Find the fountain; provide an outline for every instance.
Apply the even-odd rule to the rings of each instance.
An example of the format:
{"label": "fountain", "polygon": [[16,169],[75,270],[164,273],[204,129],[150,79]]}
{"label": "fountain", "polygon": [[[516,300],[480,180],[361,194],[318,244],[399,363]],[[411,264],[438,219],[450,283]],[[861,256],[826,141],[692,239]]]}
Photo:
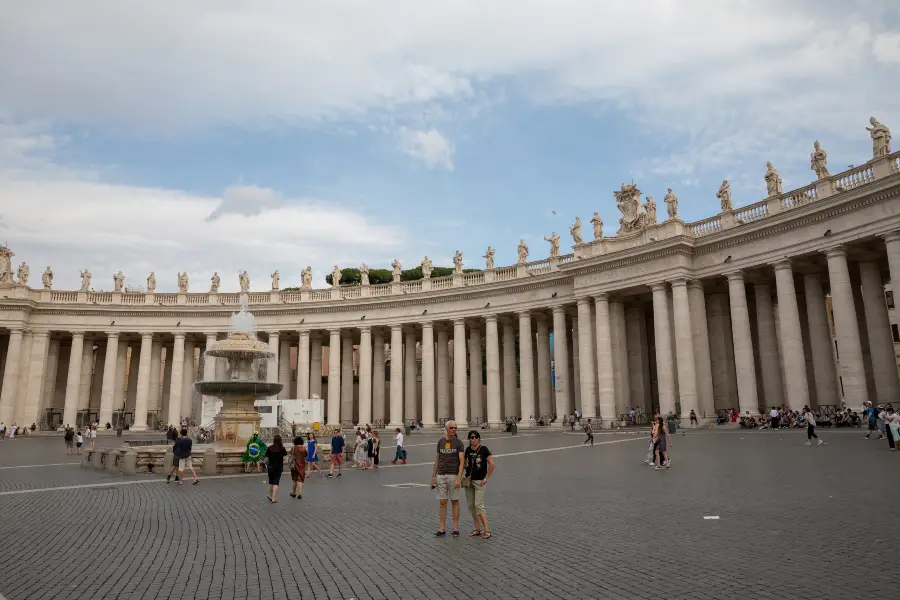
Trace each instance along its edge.
{"label": "fountain", "polygon": [[284,384],[262,381],[260,375],[259,361],[274,357],[267,344],[257,340],[255,334],[255,319],[248,310],[249,296],[245,293],[240,295],[240,310],[231,316],[227,338],[213,343],[211,348],[205,352],[205,356],[226,359],[226,381],[201,381],[194,384],[196,391],[205,396],[215,396],[222,401],[222,406],[215,418],[215,445],[220,448],[231,446],[243,447],[254,432],[259,430],[261,418],[254,404],[257,399],[276,395],[282,390]]}

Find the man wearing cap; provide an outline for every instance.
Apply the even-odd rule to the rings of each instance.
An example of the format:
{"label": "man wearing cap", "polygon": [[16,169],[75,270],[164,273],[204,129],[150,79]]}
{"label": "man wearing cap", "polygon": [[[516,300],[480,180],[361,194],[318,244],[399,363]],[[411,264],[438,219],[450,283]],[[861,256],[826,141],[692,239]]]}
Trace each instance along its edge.
{"label": "man wearing cap", "polygon": [[465,446],[457,436],[457,425],[455,421],[447,421],[444,436],[438,441],[431,486],[438,489],[440,526],[435,535],[443,537],[446,533],[445,526],[447,511],[447,501],[451,501],[453,526],[452,534],[455,538],[459,536],[459,494],[464,466]]}

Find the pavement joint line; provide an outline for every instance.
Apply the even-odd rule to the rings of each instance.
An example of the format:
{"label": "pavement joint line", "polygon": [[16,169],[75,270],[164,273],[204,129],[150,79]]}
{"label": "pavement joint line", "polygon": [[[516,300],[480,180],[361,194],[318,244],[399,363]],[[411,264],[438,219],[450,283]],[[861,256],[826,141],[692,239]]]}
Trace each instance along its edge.
{"label": "pavement joint line", "polygon": [[29,468],[42,467],[63,466],[70,465],[75,466],[81,464],[79,460],[79,462],[53,463],[38,464],[26,465],[4,466],[0,467],[0,470],[17,469]]}
{"label": "pavement joint line", "polygon": [[[38,488],[31,489],[4,491],[0,492],[0,497],[47,492],[114,487],[130,485],[157,483],[162,483],[166,480],[160,477],[150,479],[142,479],[130,481],[123,481]],[[496,454],[492,456],[499,458],[558,451],[586,447],[584,444],[554,447]],[[243,478],[252,475],[259,475],[259,473],[237,473],[239,474],[216,475],[203,477],[200,481],[224,479]],[[394,468],[424,466],[434,465],[434,460],[426,462],[410,463],[403,465],[383,465],[378,468]],[[630,438],[597,442],[595,446],[620,443],[641,440],[645,438]]]}

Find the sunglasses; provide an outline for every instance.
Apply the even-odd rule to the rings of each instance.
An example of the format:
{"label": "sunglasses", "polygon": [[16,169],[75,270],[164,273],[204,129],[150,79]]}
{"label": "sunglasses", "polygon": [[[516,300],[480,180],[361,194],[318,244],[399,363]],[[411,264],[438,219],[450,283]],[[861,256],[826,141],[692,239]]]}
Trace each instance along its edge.
{"label": "sunglasses", "polygon": [[474,440],[479,439],[479,438],[475,436],[471,436],[467,439],[472,440]]}
{"label": "sunglasses", "polygon": [[449,430],[455,430],[458,428],[456,427],[448,427]]}

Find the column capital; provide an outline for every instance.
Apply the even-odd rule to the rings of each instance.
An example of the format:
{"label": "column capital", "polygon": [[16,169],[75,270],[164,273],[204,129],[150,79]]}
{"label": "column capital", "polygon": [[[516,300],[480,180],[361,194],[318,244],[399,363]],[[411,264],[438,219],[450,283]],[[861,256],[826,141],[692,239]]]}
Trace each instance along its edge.
{"label": "column capital", "polygon": [[531,316],[531,311],[528,309],[524,309],[526,310],[522,310],[516,311],[516,315],[520,318],[518,319],[526,318],[530,318]]}
{"label": "column capital", "polygon": [[217,332],[204,332],[204,334],[207,338],[211,338],[215,339],[217,338],[218,334]]}
{"label": "column capital", "polygon": [[651,284],[651,291],[655,292],[660,291],[667,291],[667,283],[665,282],[658,282]]}
{"label": "column capital", "polygon": [[146,339],[150,339],[152,342],[153,336],[154,338],[154,333],[150,332],[142,332],[141,335],[142,341]]}
{"label": "column capital", "polygon": [[497,323],[498,321],[498,315],[496,314],[489,314],[484,317],[486,323]]}
{"label": "column capital", "polygon": [[774,271],[787,270],[792,271],[792,262],[790,258],[786,257],[779,260],[770,263]]}
{"label": "column capital", "polygon": [[363,325],[359,327],[360,332],[363,333],[367,333],[371,334],[372,330],[372,326],[368,325]]}
{"label": "column capital", "polygon": [[105,333],[109,339],[116,339],[120,336],[120,332],[116,331],[107,331],[103,333]]}
{"label": "column capital", "polygon": [[567,309],[566,305],[560,305],[562,304],[558,305],[555,305],[551,307],[552,313],[555,314],[567,314]]}
{"label": "column capital", "polygon": [[183,340],[186,336],[186,332],[182,331],[175,331],[177,332],[173,332],[173,335],[176,340],[180,339],[179,338]]}
{"label": "column capital", "polygon": [[883,238],[886,242],[893,242],[900,241],[900,231],[894,231],[884,235]]}
{"label": "column capital", "polygon": [[697,289],[704,290],[703,282],[699,279],[692,279],[688,281],[688,287],[691,289]]}
{"label": "column capital", "polygon": [[827,258],[838,257],[846,257],[846,248],[842,245],[838,245],[824,250],[824,254],[825,254]]}
{"label": "column capital", "polygon": [[84,331],[73,331],[71,332],[70,332],[73,338],[79,337],[82,338],[86,335]]}
{"label": "column capital", "polygon": [[433,321],[428,320],[430,321],[423,321],[421,324],[423,330],[427,328],[429,329],[433,329],[434,325]]}
{"label": "column capital", "polygon": [[310,337],[311,333],[309,329],[299,329],[295,332],[301,337],[307,336],[305,337]]}
{"label": "column capital", "polygon": [[454,318],[452,320],[454,327],[457,325],[461,325],[465,326],[465,318]]}
{"label": "column capital", "polygon": [[590,298],[586,296],[582,297],[580,297],[576,298],[576,303],[578,306],[582,306],[590,303]]}
{"label": "column capital", "polygon": [[10,335],[17,334],[21,335],[25,332],[25,328],[21,326],[14,325],[12,326],[7,326],[7,329],[9,329]]}
{"label": "column capital", "polygon": [[37,336],[44,337],[49,337],[49,336],[51,332],[49,331],[34,331],[34,336],[39,337]]}
{"label": "column capital", "polygon": [[736,281],[734,282],[739,282],[744,283],[744,274],[742,270],[734,270],[736,271],[731,271],[724,274],[728,282]]}
{"label": "column capital", "polygon": [[338,327],[333,327],[335,328],[329,328],[328,331],[329,332],[329,336],[333,336],[336,335],[340,336],[342,332],[342,328]]}
{"label": "column capital", "polygon": [[390,327],[392,333],[396,331],[398,331],[402,333],[403,328],[403,324],[391,324]]}
{"label": "column capital", "polygon": [[596,294],[594,294],[594,299],[595,303],[598,302],[608,302],[609,300],[609,296],[607,292],[600,292]]}
{"label": "column capital", "polygon": [[277,338],[278,337],[280,337],[280,330],[268,330],[266,333],[271,337],[273,336]]}
{"label": "column capital", "polygon": [[679,287],[687,287],[689,280],[685,277],[679,277],[668,281],[672,288]]}

